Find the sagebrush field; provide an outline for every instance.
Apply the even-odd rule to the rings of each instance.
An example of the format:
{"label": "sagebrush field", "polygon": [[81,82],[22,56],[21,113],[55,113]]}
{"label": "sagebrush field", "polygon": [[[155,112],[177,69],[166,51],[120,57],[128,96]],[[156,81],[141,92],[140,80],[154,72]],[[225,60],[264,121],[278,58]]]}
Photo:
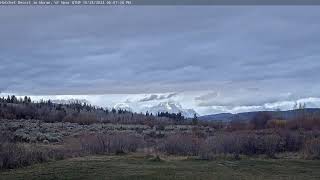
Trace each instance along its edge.
{"label": "sagebrush field", "polygon": [[274,119],[265,112],[260,112],[252,119],[245,121],[236,121],[226,122],[198,120],[196,116],[192,118],[185,118],[180,114],[160,113],[156,115],[148,114],[139,114],[119,109],[104,109],[81,103],[67,104],[54,104],[49,101],[39,102],[33,102],[27,98],[19,100],[13,96],[6,99],[2,97],[0,105],[0,128],[1,132],[0,141],[0,177],[6,179],[86,179],[90,178],[101,179],[305,179],[319,179],[320,155],[320,140],[319,121],[320,115],[307,113],[302,109],[298,109],[299,115],[294,120],[284,120]]}

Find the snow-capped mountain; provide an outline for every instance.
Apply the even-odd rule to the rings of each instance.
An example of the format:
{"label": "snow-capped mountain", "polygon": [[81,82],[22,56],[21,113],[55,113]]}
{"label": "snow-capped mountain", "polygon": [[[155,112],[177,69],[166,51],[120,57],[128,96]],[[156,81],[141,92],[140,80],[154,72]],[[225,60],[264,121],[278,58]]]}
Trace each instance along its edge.
{"label": "snow-capped mountain", "polygon": [[166,102],[162,102],[157,105],[147,108],[146,107],[146,111],[151,112],[149,113],[157,114],[158,112],[162,112],[177,113],[181,112],[183,116],[188,117],[193,117],[195,113],[196,114],[197,114],[195,110],[191,109],[184,109],[181,105],[180,103],[172,101],[168,101]]}
{"label": "snow-capped mountain", "polygon": [[91,104],[88,100],[84,99],[54,99],[50,101],[57,104],[67,104],[78,103],[85,104],[83,103],[90,104]]}
{"label": "snow-capped mountain", "polygon": [[115,105],[114,106],[113,108],[117,110],[121,109],[122,110],[131,111],[132,113],[132,109],[128,104],[124,103],[119,103]]}

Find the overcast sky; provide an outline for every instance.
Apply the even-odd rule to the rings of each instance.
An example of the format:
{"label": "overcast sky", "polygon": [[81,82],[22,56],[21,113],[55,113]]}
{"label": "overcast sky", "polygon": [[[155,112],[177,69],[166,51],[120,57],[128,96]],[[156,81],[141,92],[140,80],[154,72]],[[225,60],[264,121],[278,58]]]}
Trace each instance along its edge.
{"label": "overcast sky", "polygon": [[177,101],[187,108],[192,108],[201,114],[224,112],[236,112],[266,109],[290,109],[296,101],[306,102],[308,107],[320,107],[320,14],[319,7],[277,7],[271,6],[251,7],[221,7],[217,6],[203,7],[190,7],[177,6],[173,7],[147,6],[123,7],[21,7],[0,7],[0,90],[3,94],[32,95],[37,97],[72,98],[85,98],[96,105],[111,106],[117,103],[127,103],[135,109],[165,101]]}

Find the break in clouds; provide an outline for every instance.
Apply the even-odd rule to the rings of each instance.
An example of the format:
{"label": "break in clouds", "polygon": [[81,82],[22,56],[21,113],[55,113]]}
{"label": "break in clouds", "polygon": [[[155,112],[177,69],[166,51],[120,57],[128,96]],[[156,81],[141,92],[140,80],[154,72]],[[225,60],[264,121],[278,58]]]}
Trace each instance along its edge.
{"label": "break in clouds", "polygon": [[320,13],[316,7],[209,7],[102,7],[96,8],[86,7],[78,8],[68,7],[56,9],[49,7],[30,7],[26,8],[8,7],[0,9],[0,88],[2,94],[32,95],[36,98],[84,98],[97,105],[113,106],[118,103],[126,103],[139,110],[146,106],[151,106],[163,101],[175,101],[181,103],[183,107],[195,109],[200,115],[221,112],[236,112],[276,108],[289,109],[297,102],[306,102],[309,107],[319,107],[320,87],[319,79],[320,75],[320,48],[319,23]]}

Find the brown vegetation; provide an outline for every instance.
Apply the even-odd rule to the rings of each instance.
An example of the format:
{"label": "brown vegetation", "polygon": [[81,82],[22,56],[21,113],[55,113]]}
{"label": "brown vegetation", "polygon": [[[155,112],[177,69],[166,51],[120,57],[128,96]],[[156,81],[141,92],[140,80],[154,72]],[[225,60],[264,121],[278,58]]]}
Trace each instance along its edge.
{"label": "brown vegetation", "polygon": [[14,97],[0,99],[0,150],[0,169],[15,168],[43,162],[77,156],[96,154],[119,154],[135,152],[143,149],[158,154],[163,153],[173,155],[196,156],[202,159],[213,159],[221,155],[226,156],[230,155],[234,158],[239,159],[240,155],[251,156],[263,155],[269,158],[275,158],[280,153],[292,152],[302,154],[305,158],[320,159],[320,116],[308,114],[302,111],[298,114],[294,120],[288,120],[274,119],[266,112],[257,113],[252,119],[245,121],[231,121],[231,123],[203,121],[198,120],[196,116],[192,119],[185,119],[179,114],[160,113],[156,115],[134,113],[122,110],[110,110],[79,103],[69,104],[54,104],[49,101],[34,103],[27,97],[23,100],[18,100]]}
{"label": "brown vegetation", "polygon": [[7,143],[1,143],[0,146],[0,169],[8,169],[26,166],[36,163],[47,162],[45,161],[55,160],[59,160],[63,159],[67,157],[72,157],[73,154],[70,151],[62,149],[47,148],[39,146],[40,145],[32,145],[16,143],[11,143],[5,142]]}
{"label": "brown vegetation", "polygon": [[124,133],[119,133],[115,134],[107,134],[109,135],[104,134],[84,135],[80,137],[80,141],[81,145],[83,151],[88,153],[91,154],[111,154],[109,153],[117,154],[121,154],[138,151],[137,150],[138,148],[142,148],[144,145],[144,141],[143,137],[134,134]]}
{"label": "brown vegetation", "polygon": [[320,159],[320,139],[319,137],[317,138],[311,139],[305,142],[304,148],[304,152],[307,158],[314,159]]}

